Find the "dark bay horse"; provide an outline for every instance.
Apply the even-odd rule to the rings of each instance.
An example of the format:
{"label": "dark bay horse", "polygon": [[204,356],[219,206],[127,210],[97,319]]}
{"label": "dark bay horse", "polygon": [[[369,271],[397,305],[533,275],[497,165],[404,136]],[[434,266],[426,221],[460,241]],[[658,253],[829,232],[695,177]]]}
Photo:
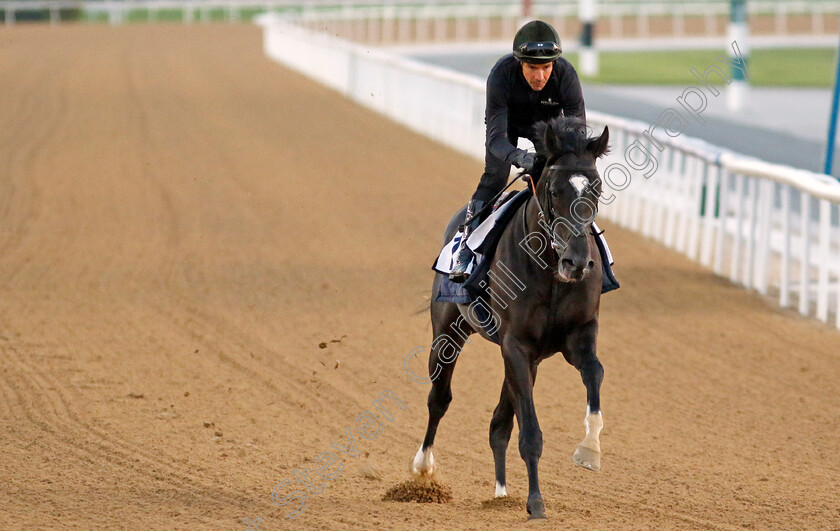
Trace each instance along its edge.
{"label": "dark bay horse", "polygon": [[[500,399],[491,420],[489,439],[495,460],[496,497],[506,496],[505,458],[515,415],[519,428],[519,452],[527,467],[529,486],[527,508],[530,518],[545,518],[545,507],[538,483],[538,463],[542,450],[542,435],[534,407],[533,390],[539,363],[559,351],[580,373],[587,392],[586,435],[572,456],[575,463],[590,470],[600,470],[600,432],[603,426],[598,395],[604,372],[595,352],[602,278],[601,259],[590,228],[596,214],[601,185],[594,161],[607,151],[608,128],[596,139],[585,135],[583,121],[562,117],[538,125],[537,152],[547,160],[539,180],[529,183],[536,194],[523,205],[504,230],[491,263],[488,277],[490,300],[485,302],[499,339],[506,373]],[[430,477],[436,470],[432,449],[438,426],[451,401],[451,379],[460,350],[473,332],[489,338],[473,307],[447,302],[431,302],[431,318],[434,336],[429,359],[429,373],[433,383],[428,398],[429,420],[425,438],[411,466],[414,475]],[[448,243],[464,219],[464,208],[449,222],[444,239]],[[441,275],[436,273],[432,294],[437,293]]]}

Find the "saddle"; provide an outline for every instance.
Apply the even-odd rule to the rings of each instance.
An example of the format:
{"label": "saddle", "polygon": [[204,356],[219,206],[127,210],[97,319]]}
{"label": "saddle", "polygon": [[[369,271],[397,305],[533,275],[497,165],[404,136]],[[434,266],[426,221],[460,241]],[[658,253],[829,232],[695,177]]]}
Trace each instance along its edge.
{"label": "saddle", "polygon": [[[485,300],[490,300],[485,288],[488,284],[487,275],[498,242],[505,228],[519,208],[523,206],[532,195],[530,188],[517,192],[507,192],[494,205],[493,210],[470,235],[466,244],[475,253],[475,258],[471,266],[469,278],[463,283],[455,283],[449,280],[448,275],[453,265],[454,254],[457,250],[463,233],[459,231],[443,248],[432,267],[441,277],[438,292],[434,294],[433,300],[437,302],[451,302],[459,304],[469,304],[483,296]],[[602,231],[593,222],[592,227],[601,260],[603,272],[602,294],[618,289],[620,285],[612,271],[613,260]]]}
{"label": "saddle", "polygon": [[[492,211],[468,237],[467,244],[476,256],[469,269],[470,275],[464,283],[456,283],[449,280],[449,272],[453,266],[454,256],[464,232],[458,231],[442,250],[432,268],[439,275],[439,290],[434,295],[434,302],[451,302],[459,304],[470,304],[480,297],[489,302],[490,297],[486,290],[489,285],[487,278],[490,264],[496,248],[504,229],[519,209],[532,195],[529,189],[516,192],[508,192],[500,197],[494,205]],[[478,304],[473,307],[479,322],[486,323],[485,330],[490,338],[498,344],[499,340],[497,331],[484,306]]]}
{"label": "saddle", "polygon": [[[467,245],[476,256],[468,271],[471,275],[478,265],[487,254],[487,250],[491,248],[495,251],[495,246],[509,220],[522,204],[524,204],[531,195],[529,189],[518,192],[507,192],[498,199],[489,213],[476,229],[472,231],[467,240]],[[437,272],[448,276],[454,264],[454,257],[464,233],[459,230],[442,249],[432,268]]]}

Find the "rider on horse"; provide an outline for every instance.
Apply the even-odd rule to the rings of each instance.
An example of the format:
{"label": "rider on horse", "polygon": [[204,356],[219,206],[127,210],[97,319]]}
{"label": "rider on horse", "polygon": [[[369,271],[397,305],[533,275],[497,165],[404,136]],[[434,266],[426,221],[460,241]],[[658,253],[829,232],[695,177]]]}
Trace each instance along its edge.
{"label": "rider on horse", "polygon": [[585,121],[584,102],[578,76],[573,66],[561,56],[560,40],[555,28],[544,22],[536,20],[524,25],[516,34],[513,43],[513,53],[501,57],[491,71],[487,81],[487,96],[485,114],[486,134],[485,169],[478,186],[467,207],[466,220],[473,220],[463,226],[464,235],[457,250],[449,278],[455,282],[464,282],[468,276],[469,266],[474,257],[466,242],[468,236],[480,223],[478,212],[504,188],[513,164],[538,179],[545,161],[536,160],[536,155],[516,147],[519,138],[534,140],[534,125],[563,114],[568,117],[577,117]]}

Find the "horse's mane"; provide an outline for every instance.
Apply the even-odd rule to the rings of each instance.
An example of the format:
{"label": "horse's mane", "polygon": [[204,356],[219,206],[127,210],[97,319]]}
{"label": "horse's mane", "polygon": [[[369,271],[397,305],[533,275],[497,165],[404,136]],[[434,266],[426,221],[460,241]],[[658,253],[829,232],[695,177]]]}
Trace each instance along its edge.
{"label": "horse's mane", "polygon": [[538,123],[533,127],[536,133],[534,142],[537,153],[547,159],[565,153],[583,153],[586,149],[591,138],[587,136],[585,120],[575,117],[559,116],[550,120]]}

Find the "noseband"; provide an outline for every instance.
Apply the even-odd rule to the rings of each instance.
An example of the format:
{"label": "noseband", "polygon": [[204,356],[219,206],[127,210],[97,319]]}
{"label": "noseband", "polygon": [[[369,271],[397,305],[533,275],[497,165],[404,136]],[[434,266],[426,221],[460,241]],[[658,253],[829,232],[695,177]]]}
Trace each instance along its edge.
{"label": "noseband", "polygon": [[[555,217],[555,212],[551,201],[548,199],[548,210],[544,209],[539,198],[532,178],[530,182],[534,199],[538,207],[540,217],[546,225],[549,238],[551,242],[551,247],[556,251],[560,249],[564,249],[567,245],[562,245],[553,229],[552,222]],[[566,166],[554,164],[546,166],[546,170],[563,170],[575,172],[592,171],[596,171],[595,164],[583,166]],[[546,198],[549,196],[549,179],[545,178],[545,187],[544,185]],[[563,154],[554,157],[550,162],[555,160]]]}

